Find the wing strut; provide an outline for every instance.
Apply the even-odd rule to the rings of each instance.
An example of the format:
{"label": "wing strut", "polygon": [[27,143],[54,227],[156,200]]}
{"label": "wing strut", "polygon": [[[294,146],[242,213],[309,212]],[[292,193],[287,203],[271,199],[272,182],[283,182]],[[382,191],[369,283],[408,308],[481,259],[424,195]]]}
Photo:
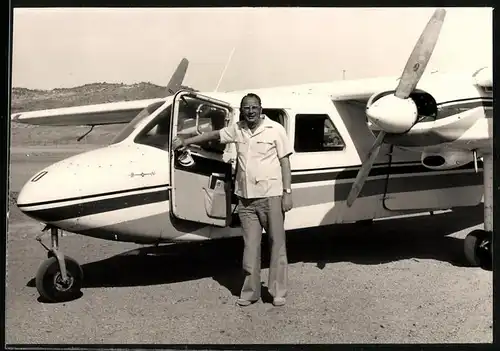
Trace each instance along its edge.
{"label": "wing strut", "polygon": [[91,125],[91,126],[90,130],[78,138],[77,141],[79,142],[89,134],[91,133],[95,125]]}

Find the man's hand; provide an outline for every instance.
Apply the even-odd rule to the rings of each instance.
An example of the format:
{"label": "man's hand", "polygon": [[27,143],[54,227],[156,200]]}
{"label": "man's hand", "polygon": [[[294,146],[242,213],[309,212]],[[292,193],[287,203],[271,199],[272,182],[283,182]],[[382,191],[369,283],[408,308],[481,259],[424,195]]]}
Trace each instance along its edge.
{"label": "man's hand", "polygon": [[292,194],[284,193],[282,197],[282,208],[284,212],[286,212],[290,211],[293,207]]}
{"label": "man's hand", "polygon": [[172,150],[174,151],[180,148],[185,146],[184,140],[178,137],[175,137],[172,141]]}

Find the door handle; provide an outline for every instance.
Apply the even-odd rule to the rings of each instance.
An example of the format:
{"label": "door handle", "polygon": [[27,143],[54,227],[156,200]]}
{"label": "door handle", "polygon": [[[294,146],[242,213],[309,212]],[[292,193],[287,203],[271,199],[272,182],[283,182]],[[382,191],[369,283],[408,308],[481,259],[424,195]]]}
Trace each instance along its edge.
{"label": "door handle", "polygon": [[189,149],[185,148],[186,149],[180,150],[180,153],[177,159],[180,164],[185,167],[190,167],[194,165],[195,163],[193,158]]}

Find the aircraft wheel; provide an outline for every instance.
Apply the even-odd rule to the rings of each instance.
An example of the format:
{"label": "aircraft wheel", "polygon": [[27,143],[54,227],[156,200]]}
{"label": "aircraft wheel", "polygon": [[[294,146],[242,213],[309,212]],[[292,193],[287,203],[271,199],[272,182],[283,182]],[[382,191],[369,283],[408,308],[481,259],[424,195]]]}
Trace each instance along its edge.
{"label": "aircraft wheel", "polygon": [[483,230],[474,230],[465,237],[464,244],[464,250],[465,256],[469,264],[474,267],[481,267],[489,270],[492,264],[491,243],[491,234]]}
{"label": "aircraft wheel", "polygon": [[71,257],[65,256],[66,271],[69,279],[67,283],[63,281],[57,258],[52,256],[41,264],[36,275],[36,286],[40,296],[52,302],[59,302],[68,301],[76,298],[79,296],[83,278],[83,271],[80,265],[73,259]]}

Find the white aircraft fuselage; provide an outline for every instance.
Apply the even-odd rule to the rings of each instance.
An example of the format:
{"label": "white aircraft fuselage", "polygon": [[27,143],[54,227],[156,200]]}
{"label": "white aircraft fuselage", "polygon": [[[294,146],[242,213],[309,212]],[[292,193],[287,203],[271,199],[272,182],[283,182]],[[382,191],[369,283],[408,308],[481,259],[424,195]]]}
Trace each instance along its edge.
{"label": "white aircraft fuselage", "polygon": [[[344,145],[343,149],[323,152],[295,152],[291,158],[294,209],[286,215],[286,229],[310,227],[462,206],[472,206],[481,202],[483,190],[482,168],[475,170],[471,150],[488,152],[492,147],[492,94],[473,84],[470,75],[454,75],[432,74],[423,77],[418,86],[419,121],[406,134],[388,135],[387,141],[395,146],[384,145],[386,151],[381,153],[357,203],[351,208],[345,207],[345,200],[363,160],[378,131],[377,126],[367,122],[364,112],[367,105],[335,100],[335,90],[349,91],[348,84],[358,91],[360,101],[367,98],[361,88],[372,89],[370,84],[382,84],[373,80],[311,84],[291,87],[252,90],[261,96],[264,109],[284,111],[283,122],[293,146],[297,144],[296,116],[302,114],[326,114],[337,130]],[[169,96],[157,110],[131,122],[111,145],[68,158],[43,169],[26,183],[18,197],[18,207],[28,216],[63,230],[103,239],[150,244],[163,242],[201,240],[241,235],[241,228],[228,226],[223,227],[179,219],[171,214],[171,160],[168,137],[162,147],[152,146],[137,141],[137,137],[161,111],[171,107],[174,96]],[[200,93],[230,104],[232,111],[230,124],[237,122],[239,102],[247,91],[227,93]],[[191,200],[194,206],[203,207],[201,191],[194,188],[177,196]],[[199,149],[192,149],[194,157],[218,160],[221,156]],[[438,155],[446,162],[425,164],[425,158]],[[393,90],[395,79],[387,79],[387,89],[380,89],[382,95]],[[374,94],[368,103],[377,100],[380,94]],[[224,155],[231,155],[228,146]]]}

